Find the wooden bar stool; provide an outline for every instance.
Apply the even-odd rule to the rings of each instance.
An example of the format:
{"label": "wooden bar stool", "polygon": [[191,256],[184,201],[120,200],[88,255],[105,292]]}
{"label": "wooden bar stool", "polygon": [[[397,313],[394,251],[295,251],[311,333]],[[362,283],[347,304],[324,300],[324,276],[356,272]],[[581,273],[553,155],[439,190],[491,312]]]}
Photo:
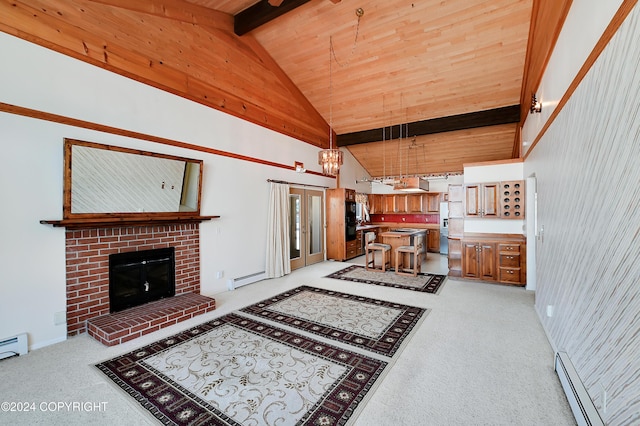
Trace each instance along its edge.
{"label": "wooden bar stool", "polygon": [[[385,272],[388,266],[390,266],[391,256],[391,247],[389,244],[375,243],[376,236],[375,232],[367,232],[365,236],[367,241],[365,252],[366,256],[366,270],[372,270]],[[381,253],[382,260],[381,261],[381,267],[377,268],[375,260],[377,250]],[[370,262],[369,258],[369,253],[371,252],[372,258]]]}
{"label": "wooden bar stool", "polygon": [[[402,275],[413,276],[415,277],[421,270],[421,265],[425,251],[424,240],[424,234],[413,236],[413,245],[407,246],[401,246],[396,249],[395,256],[396,274]],[[409,258],[409,265],[404,265],[405,253]],[[412,261],[413,263],[413,268],[409,267]]]}

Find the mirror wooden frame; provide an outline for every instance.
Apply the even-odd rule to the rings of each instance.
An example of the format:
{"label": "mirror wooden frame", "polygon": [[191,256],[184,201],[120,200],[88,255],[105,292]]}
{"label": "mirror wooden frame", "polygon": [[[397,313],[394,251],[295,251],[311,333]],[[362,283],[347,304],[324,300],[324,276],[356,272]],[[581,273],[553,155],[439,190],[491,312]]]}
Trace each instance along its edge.
{"label": "mirror wooden frame", "polygon": [[[138,221],[144,219],[148,219],[152,221],[160,219],[167,220],[174,219],[178,220],[196,218],[200,217],[200,213],[202,190],[203,161],[170,155],[91,142],[82,141],[74,139],[64,138],[64,172],[63,195],[63,216],[64,220],[97,220],[101,219],[108,220],[125,220],[129,219]],[[116,152],[146,156],[172,160],[182,161],[198,165],[199,169],[197,181],[197,204],[195,211],[135,212],[108,212],[73,213],[72,206],[72,186],[73,146],[80,146]]]}

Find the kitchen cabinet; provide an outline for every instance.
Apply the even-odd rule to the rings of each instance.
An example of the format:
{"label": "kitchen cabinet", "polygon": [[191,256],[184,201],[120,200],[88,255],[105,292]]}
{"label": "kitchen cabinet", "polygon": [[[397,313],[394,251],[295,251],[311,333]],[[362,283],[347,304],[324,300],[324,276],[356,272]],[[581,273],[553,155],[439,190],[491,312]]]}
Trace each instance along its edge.
{"label": "kitchen cabinet", "polygon": [[383,198],[383,213],[387,214],[394,213],[396,212],[395,208],[395,196],[393,195],[384,195]]}
{"label": "kitchen cabinet", "polygon": [[[355,219],[355,214],[352,219],[353,223],[347,223],[346,206],[347,202],[355,202],[355,190],[343,188],[326,189],[326,220],[327,226],[326,231],[327,259],[344,260],[349,259],[357,256],[357,235]],[[353,229],[352,238],[347,242],[347,229]]]}
{"label": "kitchen cabinet", "polygon": [[518,181],[506,181],[500,183],[500,193],[501,215],[502,219],[523,219],[525,212],[524,203],[525,199],[524,194],[524,180]]}
{"label": "kitchen cabinet", "polygon": [[500,213],[498,199],[499,199],[500,183],[495,182],[493,183],[471,184],[465,186],[465,194],[464,201],[465,217],[488,218],[494,218],[499,217]]}
{"label": "kitchen cabinet", "polygon": [[407,194],[407,213],[415,213],[419,214],[424,212],[425,204],[425,198],[424,194]]}
{"label": "kitchen cabinet", "polygon": [[517,181],[509,181],[475,184],[469,184],[465,186],[464,209],[465,217],[478,218],[524,219],[525,210],[524,203],[525,198],[524,189],[524,180]]}
{"label": "kitchen cabinet", "polygon": [[436,229],[429,229],[427,233],[427,248],[428,252],[432,252],[439,253],[440,251],[440,230]]}
{"label": "kitchen cabinet", "polygon": [[526,246],[520,243],[512,242],[513,243],[498,244],[499,266],[499,281],[508,284],[520,285],[526,283],[526,260],[523,254]]}
{"label": "kitchen cabinet", "polygon": [[369,208],[369,214],[380,214],[384,212],[384,202],[382,194],[368,194]]}
{"label": "kitchen cabinet", "polygon": [[524,286],[526,282],[526,241],[523,236],[511,234],[465,234],[462,240],[462,276],[466,278],[503,283],[511,285]]}
{"label": "kitchen cabinet", "polygon": [[394,203],[395,213],[407,213],[407,204],[408,194],[398,194],[390,196],[394,198]]}
{"label": "kitchen cabinet", "polygon": [[426,196],[426,213],[439,213],[441,198],[441,194],[439,193],[427,193]]}
{"label": "kitchen cabinet", "polygon": [[497,279],[496,256],[495,242],[469,240],[465,239],[462,243],[462,267],[463,277],[493,281]]}

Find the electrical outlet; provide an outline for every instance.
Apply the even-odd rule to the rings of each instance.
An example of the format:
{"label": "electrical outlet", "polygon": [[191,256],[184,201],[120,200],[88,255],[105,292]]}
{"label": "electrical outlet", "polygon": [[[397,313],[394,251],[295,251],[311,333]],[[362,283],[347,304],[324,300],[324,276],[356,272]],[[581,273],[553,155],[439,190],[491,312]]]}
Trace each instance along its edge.
{"label": "electrical outlet", "polygon": [[547,317],[552,317],[554,312],[554,306],[552,305],[547,305],[546,312]]}
{"label": "electrical outlet", "polygon": [[224,276],[224,271],[217,271],[216,274],[216,278],[219,279],[223,278]]}

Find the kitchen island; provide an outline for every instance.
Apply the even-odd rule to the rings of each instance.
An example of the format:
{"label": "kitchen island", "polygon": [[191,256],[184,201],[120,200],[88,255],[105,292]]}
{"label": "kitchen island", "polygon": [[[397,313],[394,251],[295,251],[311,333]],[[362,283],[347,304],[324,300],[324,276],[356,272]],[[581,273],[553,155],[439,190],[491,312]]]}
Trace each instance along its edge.
{"label": "kitchen island", "polygon": [[[398,228],[396,229],[392,229],[386,232],[381,233],[382,243],[391,245],[391,266],[394,270],[396,269],[395,258],[395,252],[398,247],[411,245],[415,236],[423,235],[423,243],[426,244],[426,229],[402,228]],[[425,249],[424,254],[426,260],[427,253]]]}

